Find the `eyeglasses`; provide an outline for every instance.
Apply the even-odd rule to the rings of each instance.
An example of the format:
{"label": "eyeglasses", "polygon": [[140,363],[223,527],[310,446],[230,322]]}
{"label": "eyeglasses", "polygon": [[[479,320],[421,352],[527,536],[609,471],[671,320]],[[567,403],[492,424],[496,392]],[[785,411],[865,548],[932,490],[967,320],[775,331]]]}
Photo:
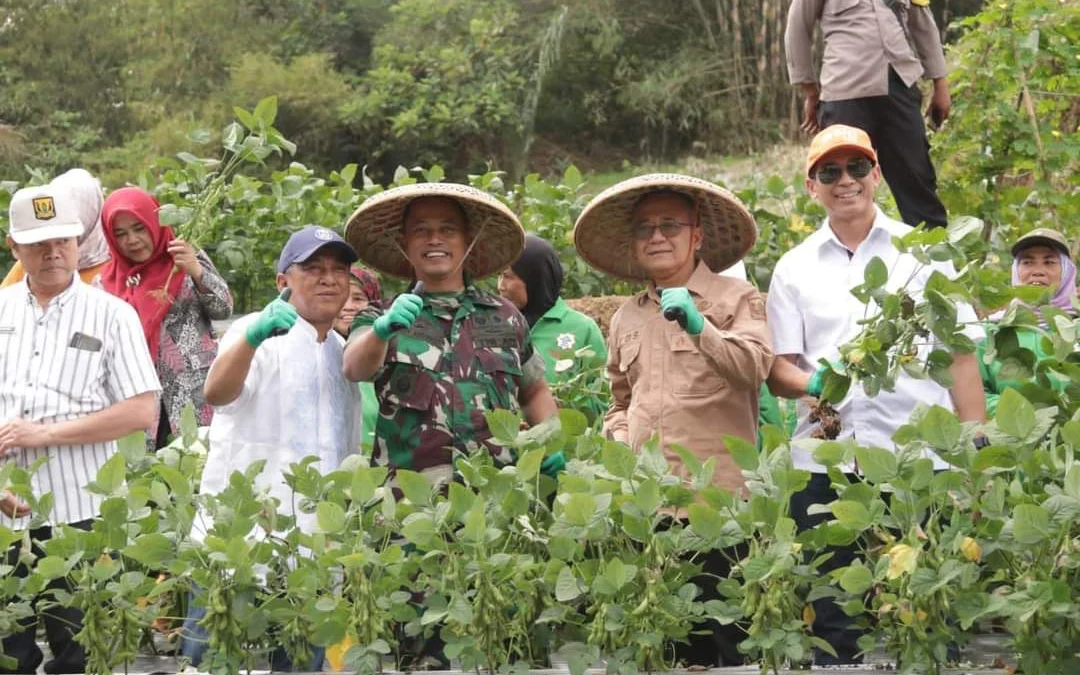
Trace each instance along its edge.
{"label": "eyeglasses", "polygon": [[676,237],[683,227],[688,227],[692,224],[669,219],[665,219],[657,223],[638,223],[633,226],[632,233],[635,239],[641,241],[646,241],[652,238],[655,231],[659,229],[662,235],[666,238],[670,239]]}
{"label": "eyeglasses", "polygon": [[833,163],[828,163],[821,166],[816,170],[816,180],[821,183],[826,185],[831,184],[839,180],[845,169],[848,175],[854,179],[860,179],[866,177],[870,173],[874,166],[874,162],[867,158],[857,158],[847,162],[846,167]]}

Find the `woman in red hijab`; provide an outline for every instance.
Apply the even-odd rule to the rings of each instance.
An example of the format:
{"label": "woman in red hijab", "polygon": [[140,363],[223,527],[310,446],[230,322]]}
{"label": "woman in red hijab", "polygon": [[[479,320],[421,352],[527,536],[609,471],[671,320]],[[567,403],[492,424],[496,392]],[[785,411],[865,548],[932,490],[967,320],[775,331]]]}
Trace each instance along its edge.
{"label": "woman in red hijab", "polygon": [[213,408],[204,401],[203,386],[209,367],[218,352],[210,321],[227,319],[232,311],[232,298],[227,285],[205,253],[176,238],[171,228],[161,226],[158,216],[159,203],[148,193],[137,187],[124,187],[110,194],[103,204],[101,218],[112,259],[101,271],[100,284],[106,291],[125,300],[137,310],[163,390],[159,423],[148,443],[154,449],[162,447],[179,429],[181,412],[187,403],[193,404],[199,426],[209,425]]}

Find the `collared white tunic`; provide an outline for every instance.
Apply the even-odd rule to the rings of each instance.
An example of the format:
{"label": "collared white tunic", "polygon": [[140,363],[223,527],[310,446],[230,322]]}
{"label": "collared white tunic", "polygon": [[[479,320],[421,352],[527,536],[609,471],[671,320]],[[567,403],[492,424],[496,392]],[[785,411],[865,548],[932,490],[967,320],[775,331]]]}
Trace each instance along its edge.
{"label": "collared white tunic", "polygon": [[[42,309],[24,281],[0,290],[0,423],[19,418],[45,424],[79,419],[145,392],[161,390],[137,314],[129,304],[83,282],[76,274],[72,285]],[[83,489],[117,448],[115,440],[101,443],[21,449],[12,454],[21,467],[28,467],[43,456],[47,460],[33,476],[32,485],[37,497],[51,491],[55,501],[48,523],[74,523],[97,516],[101,498]]]}
{"label": "collared white tunic", "polygon": [[[887,291],[896,292],[911,278],[907,288],[916,302],[920,302],[928,278],[936,270],[952,278],[956,272],[950,263],[935,263],[925,267],[909,254],[901,254],[892,244],[892,236],[902,237],[914,228],[885,216],[879,208],[867,238],[852,253],[837,239],[827,221],[803,242],[780,258],[774,270],[767,300],[768,321],[776,355],[796,355],[799,366],[806,370],[816,369],[820,358],[838,361],[840,346],[857,336],[861,329],[858,321],[875,315],[878,311],[876,304],[865,305],[851,294],[850,290],[864,282],[864,269],[875,256],[881,258],[889,272]],[[901,371],[893,392],[882,391],[873,397],[868,396],[858,383],[853,384],[847,396],[836,408],[842,419],[841,439],[852,437],[862,445],[892,449],[894,445],[891,439],[896,430],[907,422],[917,403],[954,410],[949,391],[930,379],[918,380]],[[976,341],[984,336],[973,309],[968,305],[958,305],[957,321],[966,324],[964,334]],[[813,460],[808,450],[792,448],[794,467],[823,474],[827,469]],[[798,407],[799,421],[794,438],[808,437],[816,425],[808,422],[809,407],[800,400]],[[947,463],[929,452],[936,469],[947,468]],[[919,354],[924,358],[932,348],[926,345]]]}
{"label": "collared white tunic", "polygon": [[[257,348],[239,398],[224,406],[216,407],[209,434],[210,448],[201,481],[201,493],[216,494],[225,490],[233,471],[245,471],[252,462],[265,459],[265,467],[256,482],[258,487],[280,500],[279,512],[296,515],[302,528],[309,532],[314,523],[313,515],[296,513],[294,494],[283,478],[291,464],[313,455],[319,460],[314,466],[324,475],[338,468],[345,457],[358,451],[360,444],[360,401],[357,386],[344,378],[342,363],[344,340],[332,330],[320,344],[315,327],[300,317],[287,334],[267,339]],[[241,339],[258,314],[250,314],[234,322],[220,343],[220,355]],[[196,523],[196,536],[211,523]]]}

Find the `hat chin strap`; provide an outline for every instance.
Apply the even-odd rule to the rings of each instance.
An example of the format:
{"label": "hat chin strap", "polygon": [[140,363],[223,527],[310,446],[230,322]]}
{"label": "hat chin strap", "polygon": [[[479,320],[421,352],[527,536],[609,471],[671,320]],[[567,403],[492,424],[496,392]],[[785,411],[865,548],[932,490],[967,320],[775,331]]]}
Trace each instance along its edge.
{"label": "hat chin strap", "polygon": [[[480,236],[486,227],[486,222],[481,225],[481,226],[476,235],[470,243],[464,254],[455,267],[448,276],[454,275],[459,271],[473,249],[480,239]],[[409,257],[395,238],[394,245],[408,262]]]}

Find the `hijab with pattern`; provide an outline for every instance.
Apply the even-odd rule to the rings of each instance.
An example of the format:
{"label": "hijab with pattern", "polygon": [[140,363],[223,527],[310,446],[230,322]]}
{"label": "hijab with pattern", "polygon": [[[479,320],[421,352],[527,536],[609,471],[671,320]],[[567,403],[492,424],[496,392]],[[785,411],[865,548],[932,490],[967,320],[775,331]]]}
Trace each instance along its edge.
{"label": "hijab with pattern", "polygon": [[[102,210],[103,229],[113,258],[101,271],[101,282],[106,291],[126,301],[134,307],[138,313],[152,358],[156,362],[158,356],[162,321],[181,289],[186,273],[180,270],[173,272],[174,260],[167,250],[168,245],[175,237],[173,230],[160,224],[158,214],[159,204],[148,192],[136,187],[125,187],[112,192],[105,201]],[[146,261],[137,264],[122,255],[116,242],[114,232],[116,218],[123,212],[135,217],[148,231],[153,243],[153,251]]]}
{"label": "hijab with pattern", "polygon": [[361,265],[355,264],[350,267],[350,272],[353,278],[357,283],[368,300],[369,304],[373,307],[383,309],[381,286],[377,276],[372,271]]}

